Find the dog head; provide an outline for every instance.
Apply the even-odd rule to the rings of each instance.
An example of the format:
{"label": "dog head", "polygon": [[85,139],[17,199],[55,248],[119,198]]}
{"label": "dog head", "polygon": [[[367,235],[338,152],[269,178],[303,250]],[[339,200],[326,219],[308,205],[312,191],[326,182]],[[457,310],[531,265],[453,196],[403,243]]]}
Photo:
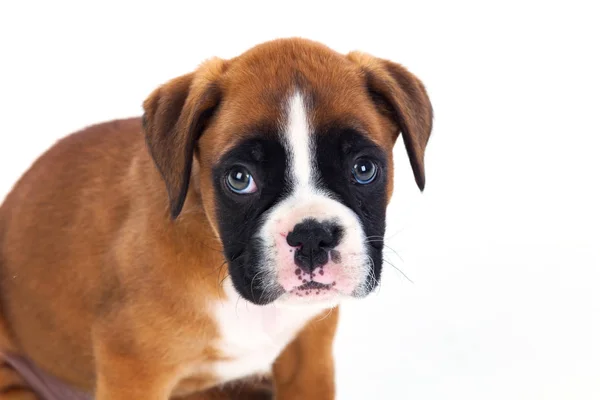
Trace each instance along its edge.
{"label": "dog head", "polygon": [[401,65],[356,52],[344,56],[320,44],[300,39],[285,39],[262,44],[231,60],[212,59],[204,63],[193,73],[177,78],[157,89],[144,103],[144,123],[149,150],[167,186],[171,218],[179,218],[190,182],[199,189],[202,209],[221,242],[234,286],[243,297],[254,303],[336,303],[345,296],[364,297],[378,285],[381,271],[386,210],[393,188],[392,149],[398,136],[402,135],[417,184],[422,191],[425,183],[424,152],[432,126],[431,105],[422,83]]}

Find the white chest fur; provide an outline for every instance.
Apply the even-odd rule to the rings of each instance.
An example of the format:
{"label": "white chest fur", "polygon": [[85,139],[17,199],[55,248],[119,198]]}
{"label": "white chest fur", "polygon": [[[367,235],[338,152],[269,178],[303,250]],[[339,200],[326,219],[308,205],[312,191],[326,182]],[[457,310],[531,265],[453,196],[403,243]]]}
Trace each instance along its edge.
{"label": "white chest fur", "polygon": [[236,379],[255,374],[262,374],[270,372],[272,364],[287,344],[291,342],[308,321],[325,309],[321,306],[282,308],[272,304],[264,306],[257,306],[241,298],[234,289],[231,282],[225,282],[226,299],[222,302],[215,304],[214,312],[220,331],[220,336],[218,346],[223,354],[231,360],[218,362],[214,367],[214,372],[225,381]]}

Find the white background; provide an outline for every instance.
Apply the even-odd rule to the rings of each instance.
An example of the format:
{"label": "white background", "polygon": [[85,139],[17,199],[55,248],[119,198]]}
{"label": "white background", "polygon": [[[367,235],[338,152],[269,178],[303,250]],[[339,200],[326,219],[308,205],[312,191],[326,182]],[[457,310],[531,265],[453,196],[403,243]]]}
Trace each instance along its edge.
{"label": "white background", "polygon": [[91,123],[140,114],[142,101],[157,84],[189,71],[209,56],[231,57],[264,40],[299,35],[320,41],[341,52],[357,49],[402,63],[425,81],[435,109],[435,126],[427,153],[427,185],[424,195],[417,191],[401,144],[396,150],[397,187],[389,212],[387,259],[411,278],[412,283],[387,264],[381,289],[369,299],[345,306],[336,346],[339,399],[600,399],[600,247],[599,219],[600,130],[598,120],[600,108],[600,12],[589,2],[454,2],[416,2],[281,2],[268,5],[254,1],[241,4],[211,1],[186,4],[171,1],[159,6],[130,2],[126,4],[4,1],[0,10],[0,198],[34,159],[60,137]]}

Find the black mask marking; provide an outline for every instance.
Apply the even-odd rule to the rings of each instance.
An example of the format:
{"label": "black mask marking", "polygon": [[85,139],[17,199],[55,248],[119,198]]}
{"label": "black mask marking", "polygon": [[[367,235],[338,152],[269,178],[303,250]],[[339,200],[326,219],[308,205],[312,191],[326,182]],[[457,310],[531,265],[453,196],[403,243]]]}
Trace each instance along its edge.
{"label": "black mask marking", "polygon": [[[218,221],[224,252],[229,264],[229,272],[236,289],[243,297],[257,304],[265,304],[272,300],[261,286],[259,276],[264,245],[255,235],[262,225],[263,214],[284,198],[290,189],[285,179],[287,157],[284,148],[275,135],[264,137],[246,140],[224,155],[219,163],[213,170],[213,183],[215,187]],[[237,165],[242,165],[250,171],[258,187],[257,192],[249,194],[237,194],[228,189],[225,179],[230,169]]]}
{"label": "black mask marking", "polygon": [[[367,241],[368,255],[373,259],[367,287],[372,290],[378,283],[381,276],[383,239],[385,232],[385,224],[387,201],[387,157],[383,150],[364,135],[352,129],[336,128],[331,128],[324,132],[316,134],[316,158],[320,176],[319,185],[324,189],[334,194],[340,202],[352,210],[358,217],[361,222]],[[364,185],[357,182],[352,172],[355,162],[361,158],[366,158],[374,162],[377,167],[377,175],[373,181]]]}

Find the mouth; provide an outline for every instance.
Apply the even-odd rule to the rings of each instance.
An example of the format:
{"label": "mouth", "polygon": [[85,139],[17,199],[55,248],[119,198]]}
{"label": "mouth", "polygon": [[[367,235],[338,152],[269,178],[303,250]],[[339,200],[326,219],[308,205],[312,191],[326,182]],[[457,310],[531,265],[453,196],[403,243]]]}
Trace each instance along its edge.
{"label": "mouth", "polygon": [[325,284],[313,281],[311,281],[296,287],[290,292],[297,295],[301,297],[306,296],[312,296],[325,294],[329,293],[334,290],[335,282],[333,282],[330,284]]}

